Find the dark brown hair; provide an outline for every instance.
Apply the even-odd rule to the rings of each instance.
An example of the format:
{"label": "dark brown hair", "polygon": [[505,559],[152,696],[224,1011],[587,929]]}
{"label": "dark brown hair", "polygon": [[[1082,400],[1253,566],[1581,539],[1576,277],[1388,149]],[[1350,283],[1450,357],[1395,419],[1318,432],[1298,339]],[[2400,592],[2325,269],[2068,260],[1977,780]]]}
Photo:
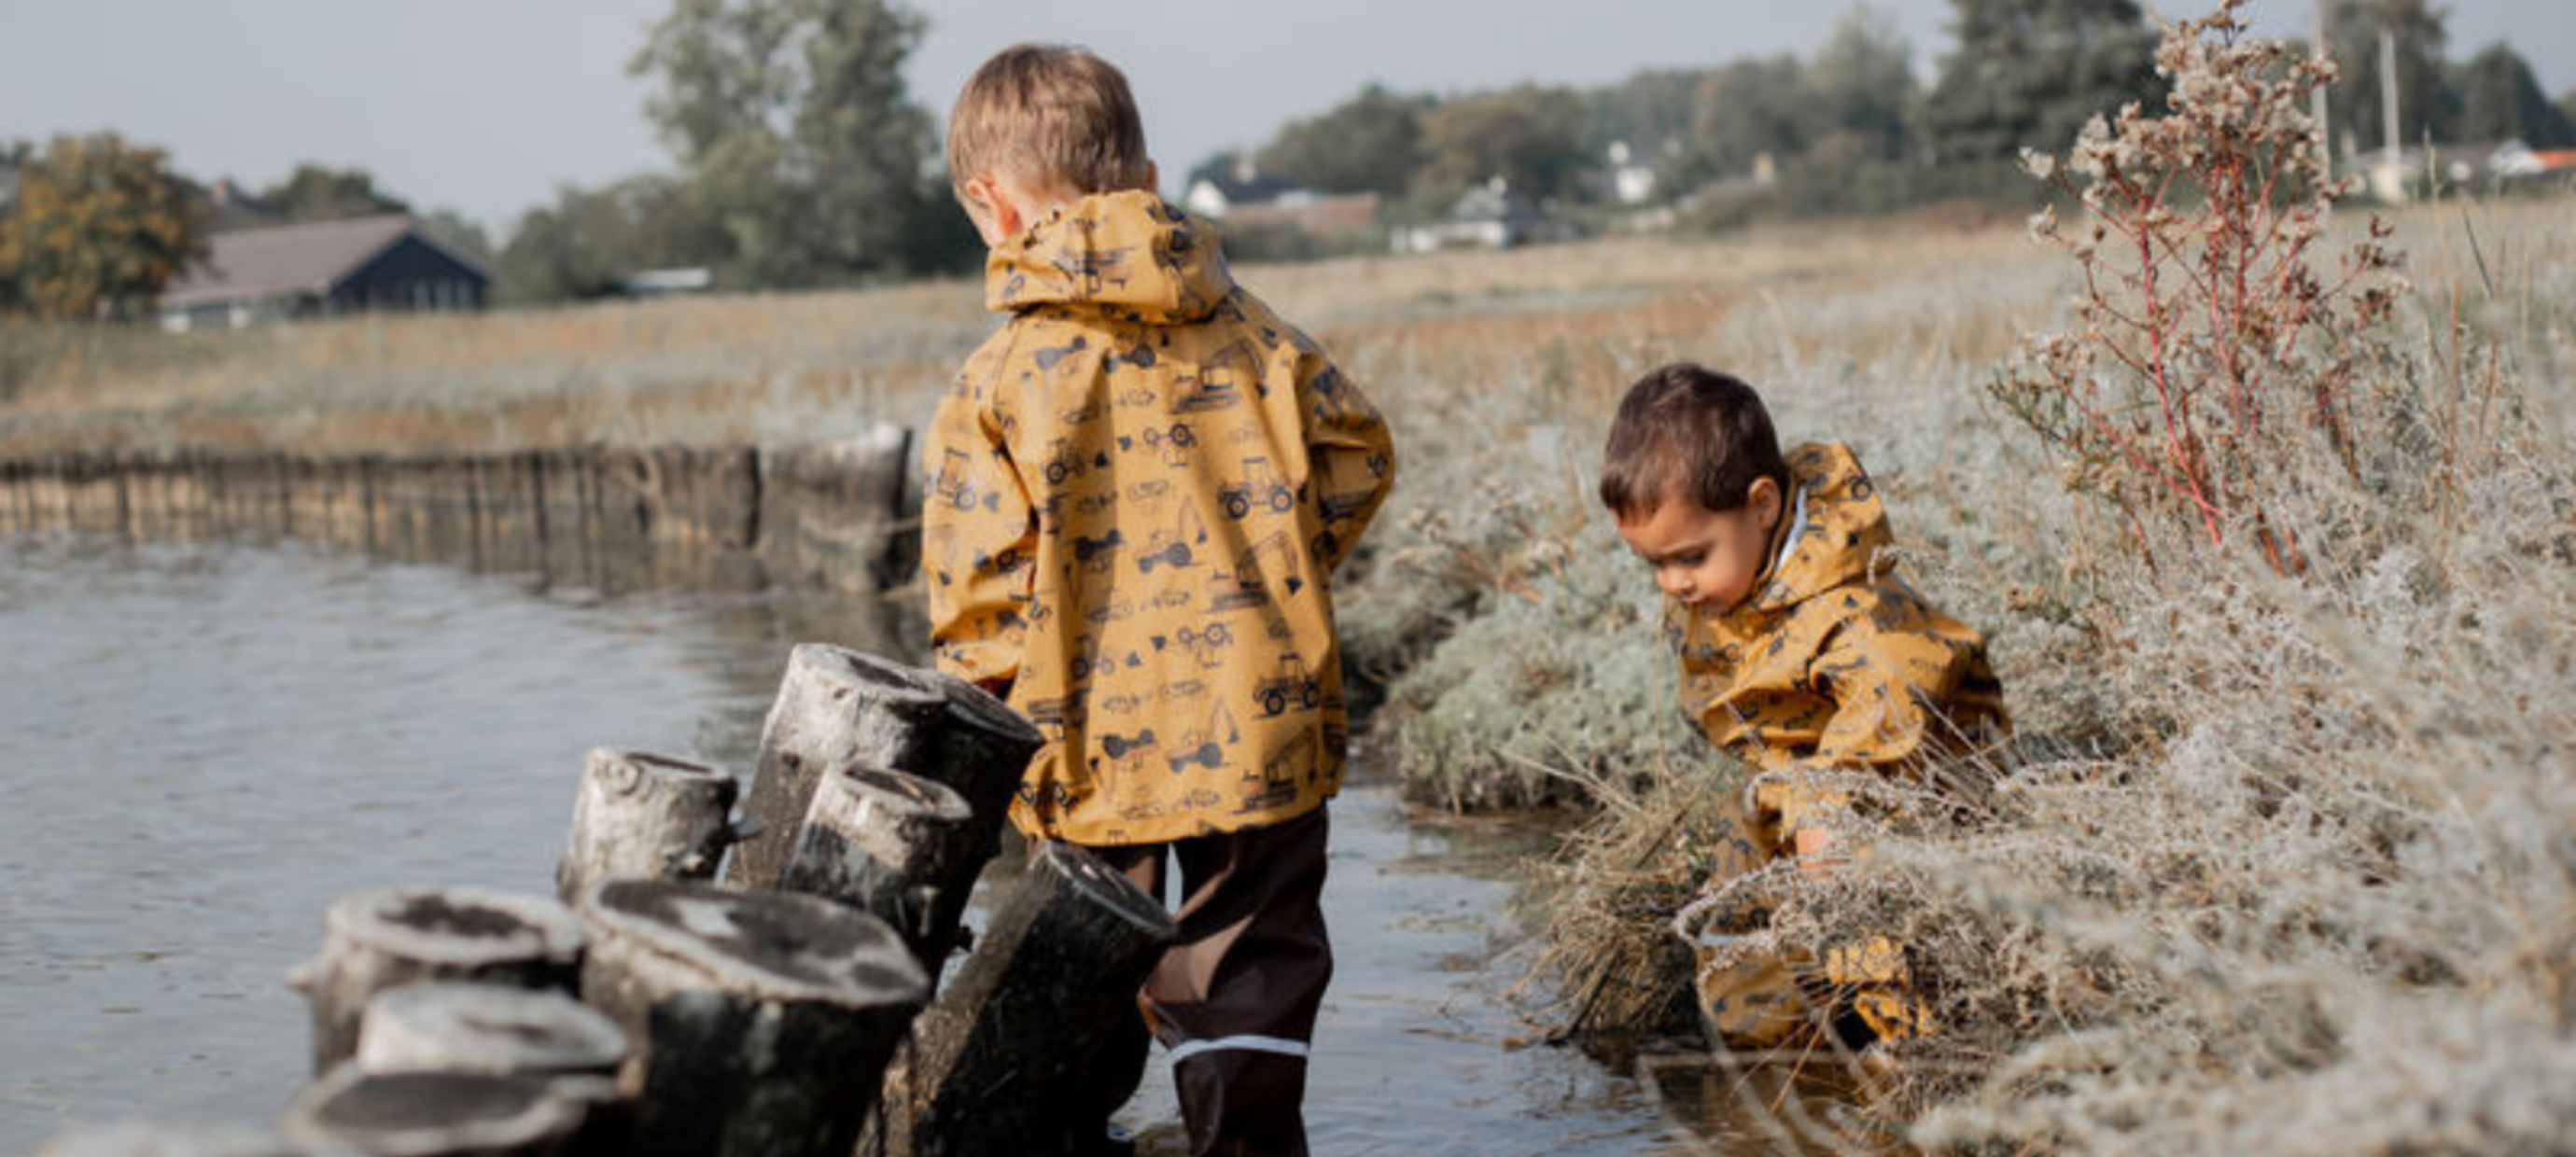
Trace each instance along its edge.
{"label": "dark brown hair", "polygon": [[1691,499],[1710,512],[1723,512],[1743,508],[1753,481],[1768,477],[1786,494],[1789,478],[1771,421],[1758,393],[1740,379],[1690,363],[1673,363],[1648,373],[1631,387],[1620,404],[1610,432],[1598,489],[1601,500],[1620,521],[1646,516],[1677,496]]}
{"label": "dark brown hair", "polygon": [[1078,195],[1144,188],[1149,182],[1150,163],[1139,113],[1125,77],[1115,66],[1083,48],[1024,43],[998,52],[969,78],[953,106],[948,130],[947,158],[953,185],[961,191],[969,179],[1006,173],[1021,181]]}

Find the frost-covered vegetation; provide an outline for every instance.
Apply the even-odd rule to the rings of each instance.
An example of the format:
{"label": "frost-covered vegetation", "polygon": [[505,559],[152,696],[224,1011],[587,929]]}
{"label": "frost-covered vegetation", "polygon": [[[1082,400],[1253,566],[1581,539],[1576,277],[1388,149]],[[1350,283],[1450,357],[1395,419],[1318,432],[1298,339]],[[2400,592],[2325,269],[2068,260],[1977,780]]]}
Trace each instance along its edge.
{"label": "frost-covered vegetation", "polygon": [[[1911,1119],[1918,1144],[1975,1151],[2561,1153],[2576,1127],[2576,778],[2576,468],[2568,416],[2576,391],[2576,230],[2569,218],[2461,203],[2399,216],[2388,232],[2350,214],[2315,219],[2336,190],[2303,174],[2305,67],[2238,35],[2228,7],[2170,38],[2161,61],[2178,97],[2171,106],[2105,119],[2062,165],[2090,208],[2080,222],[2036,224],[2073,255],[2065,303],[2009,358],[1837,367],[1846,398],[1784,357],[1765,379],[1788,428],[1849,436],[1890,481],[1890,507],[1936,597],[1990,631],[2022,730],[2018,748],[1988,765],[1946,769],[1935,789],[1873,785],[1857,863],[1828,874],[1782,868],[1745,884],[1778,897],[1771,942],[1810,950],[1892,930],[1936,1004],[1942,1032],[1906,1046],[1882,1109]],[[1545,903],[1567,1027],[1589,1033],[1674,1027],[1689,969],[1670,925],[1688,924],[1728,767],[1669,753],[1588,778],[1600,813],[1570,846]],[[1442,645],[1506,648],[1468,624]],[[1532,746],[1501,726],[1487,744]]]}

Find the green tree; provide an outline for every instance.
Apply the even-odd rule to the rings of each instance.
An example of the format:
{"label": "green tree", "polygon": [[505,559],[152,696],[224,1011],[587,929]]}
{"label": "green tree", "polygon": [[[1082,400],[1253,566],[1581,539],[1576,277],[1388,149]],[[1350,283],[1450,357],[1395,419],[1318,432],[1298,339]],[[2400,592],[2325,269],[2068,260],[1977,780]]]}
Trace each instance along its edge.
{"label": "green tree", "polygon": [[1804,150],[1818,121],[1809,100],[1804,67],[1793,56],[1781,56],[1737,61],[1705,74],[1695,95],[1692,122],[1685,153],[1663,172],[1660,184],[1679,190],[1716,178],[1742,175],[1764,155],[1779,161]]}
{"label": "green tree", "polygon": [[728,253],[728,239],[717,220],[691,203],[692,186],[668,176],[636,177],[594,190],[563,188],[553,204],[523,213],[496,259],[499,298],[508,303],[527,304],[599,298],[620,293],[629,275],[644,269],[717,265]]}
{"label": "green tree", "polygon": [[2393,34],[2396,63],[2395,75],[2400,105],[2398,141],[2411,146],[2426,139],[2447,140],[2458,110],[2458,96],[2450,87],[2444,62],[2447,12],[2424,0],[2334,0],[2327,10],[2329,53],[2339,66],[2340,78],[2328,95],[2332,132],[2359,150],[2377,149],[2386,143],[2382,73],[2381,32]]}
{"label": "green tree", "polygon": [[1834,34],[1809,62],[1802,79],[1819,135],[1803,151],[1811,156],[1832,161],[1899,159],[1906,151],[1909,112],[1920,97],[1912,67],[1912,50],[1888,14],[1861,5],[1848,11],[1838,23]]}
{"label": "green tree", "polygon": [[1586,113],[1582,99],[1569,89],[1524,85],[1512,89],[1471,95],[1442,103],[1423,115],[1424,165],[1414,181],[1413,195],[1440,200],[1493,178],[1504,179],[1512,191],[1527,198],[1551,198],[1570,190],[1575,176],[1587,162],[1579,143]]}
{"label": "green tree", "polygon": [[1638,156],[1656,156],[1686,141],[1690,133],[1698,90],[1708,72],[1699,68],[1643,71],[1617,85],[1591,94],[1588,122],[1582,138],[1583,151],[1598,158],[1614,142],[1626,142]]}
{"label": "green tree", "polygon": [[360,169],[335,170],[318,164],[299,164],[287,179],[263,190],[255,196],[291,222],[321,221],[410,211],[406,202],[377,190],[372,175]]}
{"label": "green tree", "polygon": [[162,149],[129,145],[112,132],[90,137],[58,136],[40,156],[17,150],[15,191],[0,222],[0,281],[11,287],[0,295],[39,315],[57,319],[132,316],[146,310],[162,288],[188,262],[203,254],[204,209],[169,167]]}
{"label": "green tree", "polygon": [[1946,60],[1924,107],[1924,126],[1935,155],[1944,162],[2011,158],[2024,148],[2055,150],[2065,148],[2093,115],[2115,113],[2125,102],[2154,100],[2159,91],[2152,61],[2158,38],[2134,0],[1952,0],[1958,48]]}
{"label": "green tree", "polygon": [[2454,139],[2471,143],[2518,139],[2535,148],[2559,148],[2576,145],[2576,124],[2547,98],[2528,62],[2505,43],[2499,42],[2479,52],[2460,71],[2457,86],[2461,106],[2453,133]]}
{"label": "green tree", "polygon": [[682,165],[689,204],[710,216],[726,240],[726,267],[738,284],[765,288],[814,287],[944,263],[963,229],[933,168],[937,149],[930,116],[907,96],[899,69],[924,32],[922,17],[887,0],[677,0],[629,66],[656,86],[646,108]]}
{"label": "green tree", "polygon": [[1432,104],[1425,98],[1400,95],[1372,83],[1354,97],[1318,115],[1286,124],[1256,156],[1260,170],[1317,190],[1338,193],[1374,192],[1391,196],[1402,192],[1423,163],[1423,117]]}

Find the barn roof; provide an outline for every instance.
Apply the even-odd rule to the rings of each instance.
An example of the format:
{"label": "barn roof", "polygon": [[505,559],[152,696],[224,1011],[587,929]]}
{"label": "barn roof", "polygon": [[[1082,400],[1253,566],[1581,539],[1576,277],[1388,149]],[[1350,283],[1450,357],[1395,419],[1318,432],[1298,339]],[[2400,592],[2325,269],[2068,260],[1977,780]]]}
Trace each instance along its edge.
{"label": "barn roof", "polygon": [[162,305],[177,308],[306,293],[322,294],[409,235],[481,273],[481,263],[417,231],[414,219],[403,213],[239,230],[212,235],[206,260],[191,265],[164,290]]}

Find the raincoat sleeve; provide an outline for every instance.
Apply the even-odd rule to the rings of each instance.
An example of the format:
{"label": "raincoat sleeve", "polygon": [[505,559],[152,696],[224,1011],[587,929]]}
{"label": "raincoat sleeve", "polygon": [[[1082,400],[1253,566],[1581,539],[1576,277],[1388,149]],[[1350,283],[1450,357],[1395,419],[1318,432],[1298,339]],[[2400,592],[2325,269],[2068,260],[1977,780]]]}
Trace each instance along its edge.
{"label": "raincoat sleeve", "polygon": [[[1938,745],[1936,730],[1950,725],[1935,706],[1953,694],[1970,660],[1966,654],[1930,633],[1876,624],[1867,616],[1842,623],[1824,639],[1808,667],[1810,683],[1836,704],[1812,754],[1798,763],[1812,771],[1907,774]],[[1772,785],[1764,803],[1779,813],[1782,833],[1793,832],[1848,804],[1848,794],[1791,775]]]}
{"label": "raincoat sleeve", "polygon": [[942,399],[925,444],[924,465],[930,480],[923,513],[923,559],[934,660],[939,669],[1002,694],[1020,671],[1033,581],[1036,532],[1031,503],[1015,465],[991,398],[1004,356],[990,348],[971,359],[956,387]]}
{"label": "raincoat sleeve", "polygon": [[1386,498],[1394,481],[1394,453],[1391,435],[1379,411],[1354,382],[1344,376],[1329,360],[1312,358],[1298,385],[1307,421],[1309,476],[1318,526],[1313,539],[1322,573],[1330,574],[1349,553]]}

